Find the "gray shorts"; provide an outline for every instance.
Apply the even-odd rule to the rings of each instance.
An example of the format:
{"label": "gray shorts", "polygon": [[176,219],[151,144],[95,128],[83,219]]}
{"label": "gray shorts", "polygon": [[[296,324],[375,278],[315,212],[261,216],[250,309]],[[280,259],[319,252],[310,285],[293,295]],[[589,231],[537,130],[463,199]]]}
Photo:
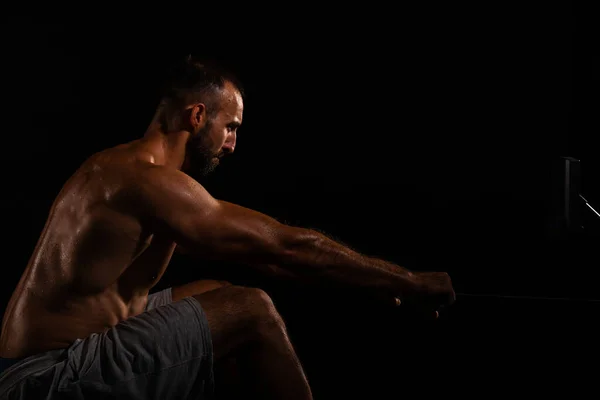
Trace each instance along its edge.
{"label": "gray shorts", "polygon": [[61,399],[212,399],[214,390],[212,342],[206,316],[197,300],[192,297],[173,303],[170,288],[149,296],[146,312],[121,322],[104,333],[92,335],[84,339],[77,339],[68,349],[54,350],[25,358],[4,371],[0,377],[0,400]]}

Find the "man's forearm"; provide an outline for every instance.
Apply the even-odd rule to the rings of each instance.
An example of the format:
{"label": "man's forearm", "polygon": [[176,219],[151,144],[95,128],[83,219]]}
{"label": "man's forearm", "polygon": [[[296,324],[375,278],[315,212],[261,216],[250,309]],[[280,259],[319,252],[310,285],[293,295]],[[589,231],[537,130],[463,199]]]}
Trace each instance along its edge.
{"label": "man's forearm", "polygon": [[283,273],[291,274],[299,278],[325,280],[335,284],[358,288],[363,288],[374,293],[388,293],[393,296],[404,296],[416,291],[418,283],[415,276],[411,272],[392,263],[379,259],[361,254],[313,230],[298,228],[293,228],[291,232],[283,246],[284,250],[279,267],[283,269]]}

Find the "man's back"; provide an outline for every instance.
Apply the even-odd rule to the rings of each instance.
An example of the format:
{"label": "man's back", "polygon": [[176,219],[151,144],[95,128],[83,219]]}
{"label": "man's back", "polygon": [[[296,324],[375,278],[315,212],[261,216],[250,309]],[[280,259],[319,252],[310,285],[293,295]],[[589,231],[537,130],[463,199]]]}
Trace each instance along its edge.
{"label": "man's back", "polygon": [[143,311],[149,290],[163,273],[175,246],[172,241],[153,237],[152,232],[145,230],[135,214],[135,204],[131,204],[129,195],[132,181],[138,175],[136,171],[152,165],[152,157],[141,151],[137,141],[98,153],[87,160],[62,188],[51,209],[46,224],[26,269],[7,307],[3,321],[0,345],[0,356],[10,358],[22,357],[51,349],[66,348],[75,340],[106,329],[131,316]]}

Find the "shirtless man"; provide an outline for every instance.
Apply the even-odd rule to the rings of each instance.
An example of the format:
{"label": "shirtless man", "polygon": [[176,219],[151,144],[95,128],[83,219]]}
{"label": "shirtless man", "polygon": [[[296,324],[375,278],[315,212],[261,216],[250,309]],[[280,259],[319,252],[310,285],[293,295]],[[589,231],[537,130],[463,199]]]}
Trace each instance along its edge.
{"label": "shirtless man", "polygon": [[166,92],[143,138],[92,155],[66,183],[53,204],[46,224],[25,271],[7,306],[1,330],[0,353],[4,367],[0,380],[0,399],[87,399],[108,398],[131,399],[189,399],[210,398],[214,392],[213,362],[234,355],[243,373],[250,377],[258,399],[312,399],[311,390],[282,321],[268,295],[259,289],[240,287],[213,281],[198,281],[149,295],[149,291],[161,278],[177,244],[202,259],[239,263],[266,273],[353,287],[409,305],[416,305],[433,313],[454,301],[454,291],[446,272],[415,273],[380,259],[364,256],[312,230],[285,225],[265,215],[212,197],[197,180],[216,167],[223,156],[232,153],[236,146],[236,133],[243,120],[243,91],[233,76],[216,69],[188,61]]}

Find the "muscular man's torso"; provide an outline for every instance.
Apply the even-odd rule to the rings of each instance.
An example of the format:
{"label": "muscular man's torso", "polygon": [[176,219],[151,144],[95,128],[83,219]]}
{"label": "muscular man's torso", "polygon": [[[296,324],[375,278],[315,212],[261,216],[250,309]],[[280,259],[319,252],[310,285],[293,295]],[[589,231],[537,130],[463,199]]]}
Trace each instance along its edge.
{"label": "muscular man's torso", "polygon": [[139,150],[139,146],[134,142],[96,154],[84,163],[62,188],[50,211],[48,219],[30,260],[7,306],[3,320],[0,342],[0,357],[11,358],[23,357],[52,349],[66,348],[78,338],[84,338],[95,332],[101,332],[127,318],[141,313],[145,307],[149,290],[160,278],[167,266],[175,247],[174,241],[153,235],[134,213],[135,205],[128,199],[128,191],[137,168],[142,168],[152,162],[152,158]]}

